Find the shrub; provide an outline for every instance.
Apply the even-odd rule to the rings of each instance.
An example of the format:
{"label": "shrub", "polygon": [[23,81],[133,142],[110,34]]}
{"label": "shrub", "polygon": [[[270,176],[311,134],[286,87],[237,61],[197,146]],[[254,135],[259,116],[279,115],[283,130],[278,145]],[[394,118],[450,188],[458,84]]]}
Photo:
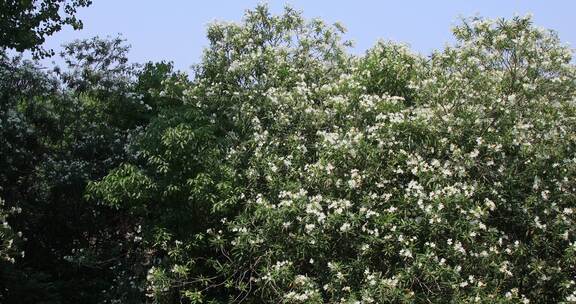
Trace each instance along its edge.
{"label": "shrub", "polygon": [[210,44],[191,84],[181,92],[181,104],[162,111],[133,149],[139,150],[139,159],[90,186],[95,198],[121,208],[124,198],[130,198],[126,206],[144,218],[145,244],[155,259],[149,273],[149,296],[157,303],[187,302],[310,303],[433,303],[454,302],[512,303],[570,302],[576,300],[575,273],[576,130],[575,111],[575,72],[569,48],[562,46],[554,33],[533,27],[529,17],[500,20],[469,19],[453,30],[458,42],[426,60],[393,43],[381,43],[359,58],[347,54],[341,26],[329,26],[318,20],[307,21],[290,8],[282,16],[272,16],[264,5],[248,13],[241,24],[213,24],[208,30]]}

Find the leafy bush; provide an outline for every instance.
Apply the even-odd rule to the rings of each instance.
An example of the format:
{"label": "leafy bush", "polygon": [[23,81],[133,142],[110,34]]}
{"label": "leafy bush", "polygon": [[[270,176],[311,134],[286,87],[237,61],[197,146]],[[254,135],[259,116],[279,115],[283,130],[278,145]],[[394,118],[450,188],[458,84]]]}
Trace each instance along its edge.
{"label": "leafy bush", "polygon": [[575,108],[576,76],[571,53],[552,32],[533,27],[529,17],[493,21],[482,19],[465,20],[453,30],[458,43],[425,59],[399,45],[381,42],[360,58],[347,54],[341,25],[328,26],[319,20],[305,21],[299,13],[289,8],[280,16],[272,16],[264,5],[248,12],[241,24],[212,24],[208,30],[209,46],[191,84],[176,78],[164,82],[165,93],[180,101],[162,110],[132,147],[138,157],[89,186],[91,198],[142,218],[143,247],[152,258],[148,274],[148,294],[152,302],[226,303],[230,302],[267,303],[433,303],[454,302],[511,303],[576,302],[575,270],[576,132]]}

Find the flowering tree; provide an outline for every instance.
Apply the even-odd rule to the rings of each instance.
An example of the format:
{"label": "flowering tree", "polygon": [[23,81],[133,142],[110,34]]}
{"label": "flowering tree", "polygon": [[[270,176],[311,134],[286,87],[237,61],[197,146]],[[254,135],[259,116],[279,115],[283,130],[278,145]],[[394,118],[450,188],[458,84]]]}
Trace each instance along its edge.
{"label": "flowering tree", "polygon": [[554,33],[533,27],[529,17],[495,21],[480,19],[466,20],[454,29],[457,44],[433,55],[428,60],[412,53],[404,46],[382,41],[360,58],[347,54],[341,25],[328,26],[319,20],[307,21],[291,8],[279,16],[272,16],[264,5],[248,12],[241,24],[212,24],[208,30],[209,45],[191,83],[177,77],[165,82],[161,95],[172,99],[132,147],[139,157],[115,169],[103,179],[89,185],[89,197],[142,218],[142,242],[149,255],[148,294],[153,302],[344,303],[481,302],[496,303],[576,302],[576,252],[575,233],[576,169],[575,72],[570,50],[562,45]]}
{"label": "flowering tree", "polygon": [[[469,303],[576,303],[576,72],[570,49],[561,44],[555,33],[534,27],[529,16],[506,20],[466,19],[454,29],[456,43],[425,58],[396,43],[380,41],[363,55],[350,55],[342,26],[303,18],[301,13],[288,7],[281,15],[272,15],[266,6],[257,6],[239,23],[214,23],[208,27],[209,45],[191,77],[173,70],[171,63],[130,64],[124,40],[92,38],[68,44],[61,55],[67,66],[50,71],[0,51],[0,302],[12,303]],[[81,26],[73,16],[76,7],[87,6],[91,1],[8,1],[8,7],[22,7],[26,16],[12,17],[7,22],[21,22],[32,35],[22,41],[4,41],[4,47],[32,49],[47,56],[39,42],[65,24]],[[0,32],[0,40],[15,38]],[[57,17],[62,6],[67,17]],[[37,18],[26,24],[24,17]]]}

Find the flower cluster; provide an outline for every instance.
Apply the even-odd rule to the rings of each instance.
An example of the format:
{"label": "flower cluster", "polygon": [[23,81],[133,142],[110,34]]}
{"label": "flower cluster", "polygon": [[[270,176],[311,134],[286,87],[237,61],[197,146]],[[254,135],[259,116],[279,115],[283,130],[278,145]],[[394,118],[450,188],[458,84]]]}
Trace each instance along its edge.
{"label": "flower cluster", "polygon": [[[458,43],[432,55],[428,62],[403,46],[380,42],[363,56],[348,56],[336,28],[315,20],[308,22],[290,8],[283,16],[271,16],[265,6],[249,12],[242,24],[215,24],[208,29],[211,45],[197,69],[197,78],[182,99],[188,114],[178,113],[150,128],[146,150],[147,166],[123,179],[146,181],[141,197],[162,204],[167,210],[157,210],[155,219],[178,215],[157,224],[156,231],[169,231],[169,236],[185,240],[183,246],[164,248],[150,275],[150,291],[158,300],[172,291],[218,301],[251,299],[255,302],[312,303],[367,303],[460,302],[529,303],[575,301],[576,233],[574,206],[576,199],[576,103],[576,73],[569,50],[561,45],[554,34],[532,27],[530,18],[492,21],[474,18],[453,29]],[[167,274],[176,263],[195,265],[183,274]],[[125,188],[140,184],[125,181]]]}

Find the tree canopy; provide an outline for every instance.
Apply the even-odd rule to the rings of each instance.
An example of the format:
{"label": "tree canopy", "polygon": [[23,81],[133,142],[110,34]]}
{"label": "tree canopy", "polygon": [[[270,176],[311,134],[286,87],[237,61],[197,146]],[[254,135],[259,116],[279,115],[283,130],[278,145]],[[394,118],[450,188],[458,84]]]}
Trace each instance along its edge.
{"label": "tree canopy", "polygon": [[91,5],[92,0],[4,0],[0,2],[0,47],[14,49],[19,52],[30,50],[37,57],[42,57],[53,55],[53,50],[45,50],[42,46],[46,38],[61,30],[63,26],[70,25],[73,29],[77,30],[82,28],[83,24],[75,15],[78,8]]}
{"label": "tree canopy", "polygon": [[0,300],[10,303],[565,303],[576,302],[576,72],[571,51],[554,32],[535,27],[530,17],[491,20],[482,18],[463,19],[453,30],[455,43],[426,57],[413,53],[408,46],[383,40],[361,55],[352,55],[343,26],[306,18],[290,7],[274,16],[265,4],[247,11],[241,23],[212,23],[207,30],[209,45],[190,76],[175,70],[170,62],[133,65],[127,59],[128,48],[121,39],[92,39],[70,43],[61,54],[68,66],[49,73],[29,62],[3,57],[0,72],[2,155],[0,222]]}

